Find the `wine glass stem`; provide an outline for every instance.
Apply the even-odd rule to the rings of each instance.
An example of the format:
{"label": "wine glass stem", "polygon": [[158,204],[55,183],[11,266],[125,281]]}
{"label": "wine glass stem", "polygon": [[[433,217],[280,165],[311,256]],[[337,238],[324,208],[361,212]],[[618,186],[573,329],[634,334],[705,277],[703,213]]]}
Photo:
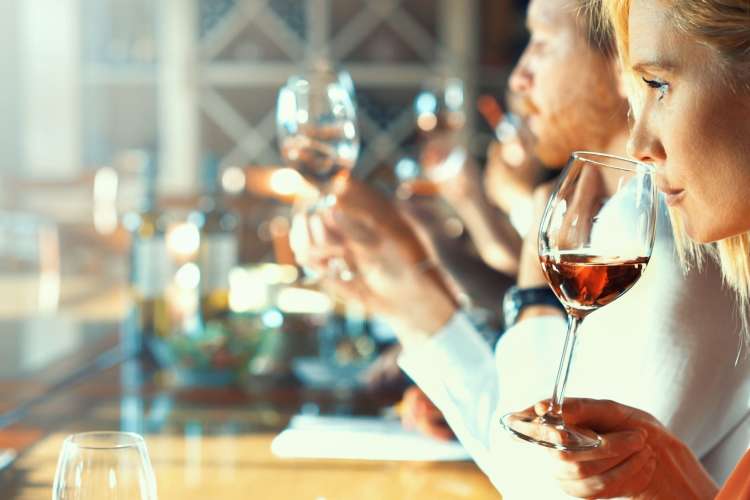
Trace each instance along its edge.
{"label": "wine glass stem", "polygon": [[554,424],[562,424],[562,414],[565,390],[577,342],[577,332],[584,318],[572,314],[568,314],[568,326],[565,343],[556,379],[553,395],[547,412],[543,417],[544,420]]}

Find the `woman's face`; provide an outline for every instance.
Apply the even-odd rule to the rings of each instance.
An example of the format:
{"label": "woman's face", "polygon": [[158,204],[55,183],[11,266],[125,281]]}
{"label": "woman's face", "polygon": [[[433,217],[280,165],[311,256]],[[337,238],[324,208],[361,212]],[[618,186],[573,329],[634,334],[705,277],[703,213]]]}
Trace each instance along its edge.
{"label": "woman's face", "polygon": [[731,78],[723,68],[717,52],[677,30],[669,17],[666,2],[650,0],[633,0],[629,17],[629,60],[645,98],[634,107],[635,122],[631,135],[631,155],[657,166],[657,185],[666,194],[669,205],[680,214],[688,234],[694,241],[703,242],[717,241],[750,230],[750,92],[742,89],[732,90]]}

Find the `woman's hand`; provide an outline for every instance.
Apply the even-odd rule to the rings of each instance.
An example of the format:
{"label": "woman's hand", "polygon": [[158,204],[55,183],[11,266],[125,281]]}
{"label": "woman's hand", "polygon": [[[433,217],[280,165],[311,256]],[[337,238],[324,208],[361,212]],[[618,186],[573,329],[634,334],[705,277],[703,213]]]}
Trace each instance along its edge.
{"label": "woman's hand", "polygon": [[[457,310],[456,302],[445,280],[408,223],[390,201],[360,182],[352,179],[337,191],[337,202],[331,209],[311,214],[299,214],[293,222],[290,236],[293,251],[300,264],[320,271],[324,278],[324,286],[344,298],[358,300],[371,312],[385,317],[394,328],[403,342],[437,332]],[[343,259],[351,271],[351,279],[345,280],[329,273],[329,263],[336,259]]]}
{"label": "woman's hand", "polygon": [[[562,489],[571,496],[582,498],[628,498],[648,500],[675,499],[686,500],[713,499],[717,490],[716,486],[688,447],[669,432],[649,413],[611,401],[587,399],[567,398],[564,404],[564,419],[567,425],[582,429],[588,429],[598,434],[603,442],[596,449],[574,452],[555,451],[551,452],[554,473]],[[524,431],[543,439],[564,442],[564,436],[552,429],[536,424],[524,424]],[[525,411],[529,414],[543,415],[549,407],[549,401],[543,401]]]}

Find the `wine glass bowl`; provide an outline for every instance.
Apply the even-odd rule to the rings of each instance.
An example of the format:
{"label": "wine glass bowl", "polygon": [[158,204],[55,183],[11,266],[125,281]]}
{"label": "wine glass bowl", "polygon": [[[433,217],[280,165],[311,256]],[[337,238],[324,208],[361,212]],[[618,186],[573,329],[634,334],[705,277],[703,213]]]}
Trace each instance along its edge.
{"label": "wine glass bowl", "polygon": [[417,129],[421,137],[422,143],[420,155],[421,177],[428,182],[441,182],[454,178],[462,169],[468,154],[464,143],[466,138],[464,128],[466,120],[464,83],[461,79],[454,77],[442,77],[428,81],[421,92],[415,97],[413,105]]}
{"label": "wine glass bowl", "polygon": [[59,459],[52,494],[53,500],[96,500],[104,498],[115,500],[157,500],[156,481],[143,438],[134,432],[87,432],[68,436],[64,442]]}
{"label": "wine glass bowl", "polygon": [[519,438],[544,446],[569,451],[588,449],[601,445],[599,438],[589,432],[567,426],[563,419],[564,394],[577,340],[577,332],[585,317],[620,297],[635,285],[645,270],[650,258],[654,243],[657,206],[657,198],[652,166],[625,158],[600,153],[574,152],[556,189],[548,202],[540,224],[538,245],[540,264],[550,287],[567,311],[569,326],[553,395],[547,412],[541,416],[518,413],[506,414],[502,420],[503,426]]}
{"label": "wine glass bowl", "polygon": [[347,89],[338,76],[328,71],[320,70],[305,76],[292,76],[280,90],[277,103],[277,125],[279,148],[283,160],[323,193],[329,189],[332,180],[339,176],[346,175],[354,168],[359,152],[360,144],[356,121],[356,112],[351,91]]}

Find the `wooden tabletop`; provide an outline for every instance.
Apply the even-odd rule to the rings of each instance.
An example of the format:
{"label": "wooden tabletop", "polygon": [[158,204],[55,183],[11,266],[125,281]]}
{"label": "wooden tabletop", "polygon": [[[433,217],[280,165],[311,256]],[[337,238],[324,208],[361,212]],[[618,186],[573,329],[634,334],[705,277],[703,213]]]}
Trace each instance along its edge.
{"label": "wooden tabletop", "polygon": [[20,423],[0,431],[0,447],[13,447],[21,452],[15,464],[0,477],[2,499],[49,500],[59,451],[66,435],[79,431],[123,429],[143,433],[156,472],[160,500],[257,498],[280,500],[332,500],[451,499],[496,500],[501,497],[472,462],[395,462],[280,459],[271,454],[270,445],[272,439],[302,405],[315,406],[323,414],[341,411],[371,411],[366,398],[305,391],[293,386],[266,389],[259,394],[233,388],[197,389],[166,387],[142,361],[131,361],[110,369],[53,397],[39,406]]}
{"label": "wooden tabletop", "polygon": [[[471,463],[444,464],[348,461],[281,460],[273,457],[269,451],[273,434],[264,434],[229,436],[203,436],[199,438],[187,438],[180,436],[150,435],[146,439],[156,475],[160,499],[284,499],[334,500],[339,499],[375,500],[394,499],[495,499],[500,498]],[[66,434],[56,432],[39,443],[16,465],[27,471],[27,484],[16,492],[15,498],[26,500],[48,500],[58,453]]]}

